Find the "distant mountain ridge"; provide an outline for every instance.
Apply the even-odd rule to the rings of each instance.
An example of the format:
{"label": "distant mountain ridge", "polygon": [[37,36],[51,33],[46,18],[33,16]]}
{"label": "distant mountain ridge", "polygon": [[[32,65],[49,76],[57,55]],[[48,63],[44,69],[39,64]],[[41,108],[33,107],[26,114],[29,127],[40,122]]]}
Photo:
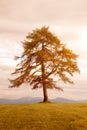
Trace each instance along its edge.
{"label": "distant mountain ridge", "polygon": [[[22,97],[24,98],[14,99],[7,99],[1,98],[0,100],[0,104],[24,104],[33,103],[37,103],[42,101],[42,98],[38,97],[33,97],[35,98],[31,97]],[[74,100],[62,98],[57,98],[53,99],[50,99],[50,101],[55,102],[67,102],[65,103],[74,102],[80,102],[87,103],[87,100]]]}
{"label": "distant mountain ridge", "polygon": [[24,98],[14,99],[3,99],[5,98],[0,99],[0,104],[21,104],[34,103],[42,101],[41,100],[41,98],[37,97],[38,98],[26,97],[22,97]]}
{"label": "distant mountain ridge", "polygon": [[75,100],[63,98],[56,98],[51,101],[58,102],[87,102],[87,99],[83,100]]}

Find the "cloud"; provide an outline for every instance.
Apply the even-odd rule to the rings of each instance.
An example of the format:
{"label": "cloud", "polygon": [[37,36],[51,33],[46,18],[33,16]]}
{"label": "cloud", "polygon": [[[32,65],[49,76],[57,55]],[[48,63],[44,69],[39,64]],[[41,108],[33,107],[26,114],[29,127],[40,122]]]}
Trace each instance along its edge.
{"label": "cloud", "polygon": [[18,62],[14,61],[14,56],[16,55],[20,55],[22,51],[22,46],[21,48],[20,44],[10,41],[0,40],[0,88],[6,87],[7,89],[8,85],[8,79],[10,76],[10,75],[14,70],[17,63]]}
{"label": "cloud", "polygon": [[80,20],[81,22],[85,22],[86,24],[87,18],[87,7],[86,9],[87,1],[85,0],[72,0],[74,1],[66,0],[67,1],[63,0],[43,0],[45,1],[37,0],[38,1],[32,0],[18,0],[20,1],[14,0],[10,0],[4,1],[6,0],[1,0],[0,3],[1,7],[1,11],[0,11],[2,16],[9,17],[11,19],[17,20],[21,22],[22,21],[26,21],[31,23],[32,22],[42,22],[51,21],[55,23],[56,22],[62,22],[64,24],[65,22],[70,23],[75,23]]}
{"label": "cloud", "polygon": [[66,0],[67,1],[63,0],[43,0],[45,1],[37,0],[38,1],[32,0],[10,0],[4,1],[6,0],[1,0],[0,3],[0,7],[1,12],[0,16],[3,20],[3,18],[15,21],[19,21],[21,24],[21,22],[26,23],[24,22],[31,24],[32,22],[34,26],[35,23],[44,23],[42,24],[48,23],[65,24],[65,25],[68,24],[82,24],[87,22],[87,10],[86,6],[87,2],[86,0],[76,0],[78,1],[72,0],[74,1]]}
{"label": "cloud", "polygon": [[[86,6],[87,2],[86,0],[76,0],[78,1],[72,0],[74,1],[66,0],[43,0],[45,1],[37,0],[38,1],[32,0],[10,0],[4,1],[6,0],[0,0],[0,36],[3,40],[3,38],[8,38],[14,40],[22,40],[28,32],[32,30],[34,28],[39,27],[43,25],[51,26],[56,25],[57,28],[62,27],[64,31],[65,27],[66,29],[66,31],[62,32],[62,33],[62,36],[64,40],[68,39],[71,40],[79,36],[74,32],[77,31],[78,27],[77,29],[78,26],[83,26],[84,23],[84,26],[87,22],[87,10]],[[73,29],[74,31],[72,32],[69,31],[69,28]],[[68,36],[67,33],[67,32],[68,32]],[[63,34],[64,33],[66,33],[66,34]],[[61,30],[59,31],[61,32]]]}
{"label": "cloud", "polygon": [[4,39],[6,40],[3,39],[0,39],[0,57],[4,57],[4,58],[8,57],[12,57],[18,54],[21,54],[23,49],[21,45],[21,44],[18,43],[14,41],[8,40]]}

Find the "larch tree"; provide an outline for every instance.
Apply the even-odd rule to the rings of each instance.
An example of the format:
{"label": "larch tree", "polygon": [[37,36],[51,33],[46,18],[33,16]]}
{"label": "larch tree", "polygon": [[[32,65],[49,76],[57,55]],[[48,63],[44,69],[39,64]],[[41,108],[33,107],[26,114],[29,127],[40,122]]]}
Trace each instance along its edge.
{"label": "larch tree", "polygon": [[43,102],[48,102],[48,97],[47,90],[48,88],[52,89],[54,88],[60,90],[62,90],[62,88],[56,85],[58,84],[54,81],[55,76],[57,77],[65,83],[68,83],[73,84],[73,81],[71,80],[69,75],[73,76],[74,73],[77,72],[79,73],[79,69],[76,61],[78,56],[77,54],[73,53],[73,51],[65,47],[67,46],[61,42],[57,37],[57,36],[49,31],[49,27],[45,27],[45,26],[40,29],[36,29],[34,30],[26,36],[26,38],[23,43],[22,41],[23,48],[23,52],[21,56],[20,57],[16,57],[16,59],[19,59],[19,64],[17,64],[17,65],[14,72],[11,74],[16,75],[17,75],[17,78],[11,79],[10,80],[10,86],[11,88],[16,87],[18,87],[24,83],[29,83],[29,86],[32,86],[32,89],[42,88],[43,90],[43,95],[44,97]]}

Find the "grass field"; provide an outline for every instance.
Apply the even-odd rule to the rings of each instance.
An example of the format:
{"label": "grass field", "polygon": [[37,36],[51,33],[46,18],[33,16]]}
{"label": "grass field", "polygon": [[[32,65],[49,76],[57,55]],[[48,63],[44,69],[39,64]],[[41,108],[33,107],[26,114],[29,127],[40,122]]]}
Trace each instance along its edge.
{"label": "grass field", "polygon": [[0,105],[0,130],[87,130],[87,104],[73,103],[38,103],[36,104],[32,104],[10,105]]}

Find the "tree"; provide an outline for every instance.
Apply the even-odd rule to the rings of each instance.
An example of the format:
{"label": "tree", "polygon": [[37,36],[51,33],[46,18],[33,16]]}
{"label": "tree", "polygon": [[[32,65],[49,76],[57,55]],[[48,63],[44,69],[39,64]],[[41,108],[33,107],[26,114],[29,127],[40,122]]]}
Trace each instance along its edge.
{"label": "tree", "polygon": [[69,49],[67,49],[65,45],[62,43],[60,41],[55,34],[51,33],[49,30],[49,28],[44,26],[40,29],[36,29],[34,30],[26,36],[26,40],[23,42],[22,43],[24,51],[20,57],[16,57],[17,60],[18,58],[20,62],[19,63],[16,67],[16,68],[13,74],[16,75],[14,74],[18,75],[17,78],[13,79],[10,79],[11,86],[9,87],[18,87],[22,84],[25,83],[29,83],[32,88],[32,89],[43,88],[43,95],[44,97],[43,102],[47,102],[48,100],[47,88],[53,89],[54,88],[60,90],[62,90],[62,88],[56,85],[56,83],[53,78],[55,75],[65,83],[68,83],[73,84],[73,82],[70,78],[69,75],[74,76],[72,75],[76,72],[79,72],[79,68],[78,68],[76,60],[78,56]]}

